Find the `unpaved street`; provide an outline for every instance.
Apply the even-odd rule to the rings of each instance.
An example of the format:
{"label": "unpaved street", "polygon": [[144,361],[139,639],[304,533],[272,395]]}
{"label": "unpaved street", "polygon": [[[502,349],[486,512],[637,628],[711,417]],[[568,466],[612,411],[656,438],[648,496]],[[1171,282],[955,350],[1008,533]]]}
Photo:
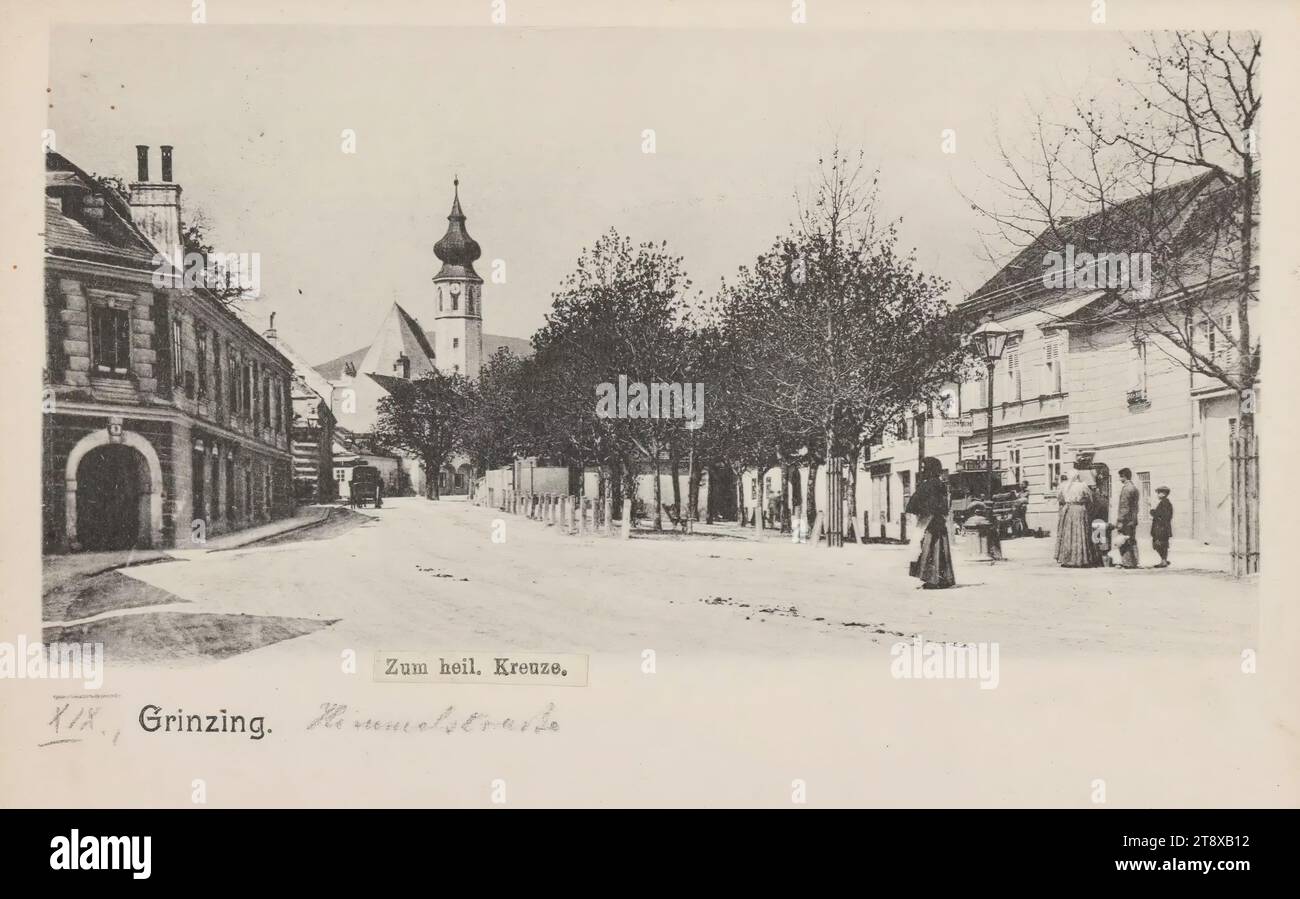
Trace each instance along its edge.
{"label": "unpaved street", "polygon": [[[1163,571],[1065,570],[1051,563],[1052,540],[1008,541],[1009,561],[995,566],[957,559],[958,588],[923,592],[905,571],[915,547],[876,545],[832,551],[770,538],[759,543],[739,528],[722,526],[715,536],[647,536],[629,541],[558,533],[554,527],[453,500],[435,501],[392,499],[358,526],[326,528],[231,552],[187,552],[188,559],[128,569],[125,574],[186,602],[122,610],[120,616],[161,613],[267,617],[320,624],[251,651],[261,654],[305,653],[339,647],[428,649],[453,647],[580,652],[616,652],[650,646],[675,654],[815,656],[866,654],[918,633],[930,640],[1000,643],[1004,652],[1051,657],[1080,651],[1142,655],[1156,653],[1236,656],[1256,638],[1258,603],[1254,586],[1216,573],[1175,568]],[[493,521],[504,520],[505,542],[492,542]]]}

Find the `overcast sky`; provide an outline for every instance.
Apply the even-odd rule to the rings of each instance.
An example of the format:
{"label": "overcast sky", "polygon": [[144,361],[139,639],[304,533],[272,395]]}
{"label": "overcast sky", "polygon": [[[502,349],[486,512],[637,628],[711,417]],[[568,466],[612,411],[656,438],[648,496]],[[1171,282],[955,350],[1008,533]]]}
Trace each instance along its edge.
{"label": "overcast sky", "polygon": [[[873,33],[790,28],[759,31],[208,27],[64,27],[53,32],[49,117],[61,152],[88,171],[134,179],[136,143],[175,145],[175,171],[187,206],[202,208],[217,250],[261,253],[262,294],[256,312],[276,311],[279,330],[308,360],[319,362],[367,344],[394,299],[432,328],[431,278],[439,268],[431,247],[444,231],[456,172],[469,232],[484,248],[478,271],[487,280],[494,258],[506,261],[507,282],[484,287],[484,331],[526,337],[543,321],[552,293],[584,247],[612,225],[635,240],[667,240],[705,292],[770,245],[795,214],[793,196],[836,136],[881,170],[885,213],[903,217],[901,233],[926,270],[954,282],[954,302],[992,274],[975,235],[983,224],[958,193],[989,194],[995,124],[1011,143],[1025,134],[1031,104],[1108,91],[1124,58],[1122,37],[1113,33]],[[341,152],[341,131],[357,132],[356,155]],[[957,131],[957,153],[941,152],[941,132]],[[642,130],[655,129],[657,153],[642,153]]]}

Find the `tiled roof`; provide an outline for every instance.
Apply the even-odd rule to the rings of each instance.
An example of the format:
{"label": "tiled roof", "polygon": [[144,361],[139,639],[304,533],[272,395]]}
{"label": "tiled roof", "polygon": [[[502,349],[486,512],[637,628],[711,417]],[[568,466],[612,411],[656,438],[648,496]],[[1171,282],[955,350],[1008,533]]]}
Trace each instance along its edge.
{"label": "tiled roof", "polygon": [[1023,299],[1054,289],[1043,286],[1044,258],[1047,253],[1060,251],[1069,243],[1082,252],[1135,252],[1147,249],[1151,243],[1152,223],[1180,227],[1178,220],[1182,211],[1197,194],[1218,177],[1211,172],[1170,185],[1155,192],[1137,196],[1100,212],[1060,224],[1055,232],[1050,227],[962,303],[973,303],[991,299],[1004,292],[1008,299]]}
{"label": "tiled roof", "polygon": [[65,215],[52,204],[47,203],[45,214],[45,234],[46,252],[54,255],[103,261],[149,271],[153,270],[154,254],[133,245],[116,243],[92,232],[79,222]]}
{"label": "tiled roof", "polygon": [[[155,248],[135,224],[126,200],[59,154],[51,152],[46,154],[46,251],[53,255],[88,259],[147,270],[154,269]],[[83,197],[93,197],[98,209],[98,217],[89,225],[64,214],[61,197],[77,197],[79,206]]]}

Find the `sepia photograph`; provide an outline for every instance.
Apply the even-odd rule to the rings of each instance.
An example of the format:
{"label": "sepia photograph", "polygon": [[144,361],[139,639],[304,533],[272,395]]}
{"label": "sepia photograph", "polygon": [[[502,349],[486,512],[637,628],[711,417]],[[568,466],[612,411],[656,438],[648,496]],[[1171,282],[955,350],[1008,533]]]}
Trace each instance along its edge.
{"label": "sepia photograph", "polygon": [[[1165,3],[901,4],[870,11],[828,0],[641,9],[501,0],[472,4],[188,3],[6,5],[11,143],[6,156],[6,369],[30,400],[7,426],[0,804],[12,808],[682,808],[1281,809],[1300,802],[1290,500],[1296,214],[1294,185],[1263,181],[1264,149],[1291,156],[1294,21],[1283,2],[1230,10]],[[1254,819],[1149,830],[1127,818],[1070,856],[1081,869],[1214,872],[1216,883],[1251,868]],[[42,832],[37,868],[150,870],[148,838],[115,855],[73,821]]]}

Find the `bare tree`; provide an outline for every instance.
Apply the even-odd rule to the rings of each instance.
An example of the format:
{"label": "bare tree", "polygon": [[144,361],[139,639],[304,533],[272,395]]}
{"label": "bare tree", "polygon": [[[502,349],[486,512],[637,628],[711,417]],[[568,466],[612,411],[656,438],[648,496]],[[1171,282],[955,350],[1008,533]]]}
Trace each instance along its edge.
{"label": "bare tree", "polygon": [[[1003,243],[1036,251],[1020,253],[1020,271],[1003,272],[1003,284],[1014,293],[1019,282],[1027,288],[1043,276],[1042,255],[1069,247],[1092,268],[1083,274],[1108,293],[1075,320],[1131,329],[1134,340],[1163,352],[1180,366],[1230,388],[1241,397],[1238,431],[1243,446],[1253,446],[1261,343],[1251,323],[1258,296],[1259,130],[1261,37],[1253,33],[1173,32],[1148,35],[1128,46],[1143,75],[1119,78],[1122,103],[1075,102],[1067,122],[1054,124],[1035,116],[1030,153],[1016,156],[999,143],[1004,172],[994,178],[1008,206],[972,203],[995,226],[993,234]],[[1146,286],[1114,279],[1119,254],[1150,261]],[[1254,475],[1233,480],[1234,508],[1250,510],[1258,499]],[[1258,526],[1246,525],[1242,537],[1254,543],[1238,546],[1234,527],[1234,556],[1252,560],[1246,570],[1257,566]]]}

